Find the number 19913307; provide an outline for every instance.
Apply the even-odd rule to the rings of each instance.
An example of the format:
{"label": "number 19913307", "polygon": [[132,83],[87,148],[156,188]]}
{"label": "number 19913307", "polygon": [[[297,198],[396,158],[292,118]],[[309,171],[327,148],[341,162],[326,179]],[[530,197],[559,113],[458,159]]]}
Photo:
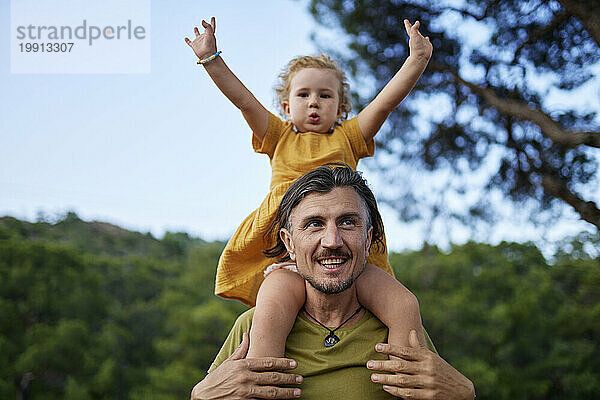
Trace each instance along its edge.
{"label": "number 19913307", "polygon": [[71,52],[73,47],[74,43],[19,43],[20,51],[23,52],[33,52],[60,53]]}

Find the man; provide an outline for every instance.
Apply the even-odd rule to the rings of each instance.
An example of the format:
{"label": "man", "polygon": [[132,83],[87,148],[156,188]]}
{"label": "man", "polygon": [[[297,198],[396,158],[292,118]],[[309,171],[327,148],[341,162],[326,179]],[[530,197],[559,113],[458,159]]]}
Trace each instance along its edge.
{"label": "man", "polygon": [[[299,397],[317,399],[375,399],[393,396],[414,399],[474,399],[474,389],[472,383],[435,353],[419,344],[416,331],[410,331],[409,347],[386,345],[387,328],[369,312],[361,308],[358,302],[354,281],[363,272],[372,241],[378,242],[382,236],[382,224],[374,197],[359,173],[344,165],[328,165],[316,169],[301,177],[289,188],[281,202],[273,227],[279,230],[278,244],[266,253],[275,256],[289,255],[295,261],[299,273],[307,282],[305,307],[299,315],[286,343],[286,358],[265,358],[245,359],[253,309],[239,317],[205,379],[197,384],[192,391],[192,399],[243,398],[286,399]],[[326,268],[317,261],[320,254],[339,252],[350,255],[338,268]],[[294,374],[278,371],[295,369]]]}

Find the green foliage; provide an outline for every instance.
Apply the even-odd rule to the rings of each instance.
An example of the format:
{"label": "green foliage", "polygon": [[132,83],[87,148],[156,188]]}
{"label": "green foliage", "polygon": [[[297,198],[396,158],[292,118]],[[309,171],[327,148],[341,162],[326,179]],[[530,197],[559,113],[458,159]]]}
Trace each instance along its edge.
{"label": "green foliage", "polygon": [[9,361],[3,366],[2,377],[11,377],[0,384],[3,391],[1,398],[8,398],[6,391],[14,390],[10,385],[13,381],[22,382],[20,390],[36,395],[44,394],[48,398],[62,398],[63,389],[70,376],[73,386],[77,382],[89,383],[92,376],[97,355],[93,350],[98,344],[98,338],[91,333],[99,329],[104,318],[109,300],[102,290],[101,277],[97,271],[87,269],[81,257],[72,250],[53,243],[32,243],[10,239],[0,242],[0,306],[2,341],[7,349],[2,355]]}
{"label": "green foliage", "polygon": [[548,265],[536,246],[504,243],[497,246],[470,243],[453,248],[447,255],[430,246],[417,253],[393,254],[392,261],[398,278],[419,297],[423,320],[441,355],[473,381],[480,399],[573,399],[596,398],[600,395],[600,259],[563,258],[553,265]]}
{"label": "green foliage", "polygon": [[54,223],[43,220],[33,223],[18,220],[11,217],[0,217],[0,239],[11,237],[31,240],[42,239],[68,244],[86,253],[122,256],[135,254],[155,258],[175,258],[179,256],[183,256],[188,247],[204,245],[204,240],[192,238],[186,233],[175,233],[167,232],[162,240],[158,240],[150,234],[129,231],[112,224],[97,221],[87,222],[82,220],[73,212],[67,212],[65,216]]}
{"label": "green foliage", "polygon": [[[97,223],[77,222],[78,228],[69,234],[59,233],[63,223],[37,225],[2,217],[0,225],[0,399],[186,399],[193,385],[202,379],[237,316],[246,306],[214,297],[214,272],[223,243],[206,243],[183,234],[168,234],[161,240],[115,228],[113,240],[103,239],[106,249],[93,240],[88,251],[82,237],[93,237],[83,230],[96,231]],[[475,382],[479,399],[583,399],[600,397],[600,259],[594,249],[581,244],[578,236],[559,250],[550,266],[534,245],[505,243],[495,246],[472,243],[454,247],[447,254],[430,245],[417,252],[392,254],[391,261],[398,276],[419,298],[424,323],[442,356]],[[127,245],[118,244],[123,237],[137,238]],[[586,243],[598,243],[598,237],[586,237]]]}
{"label": "green foliage", "polygon": [[389,181],[395,192],[385,194],[404,220],[451,221],[466,226],[477,227],[482,224],[491,229],[509,204],[536,223],[552,222],[568,207],[584,220],[600,229],[600,210],[598,206],[598,169],[600,138],[597,101],[576,101],[587,96],[597,96],[597,69],[600,58],[600,6],[597,0],[502,1],[482,0],[446,1],[391,0],[311,0],[310,10],[316,20],[341,38],[333,41],[326,35],[322,45],[341,60],[357,83],[355,97],[360,109],[370,102],[398,70],[408,55],[407,37],[403,24],[403,18],[421,21],[423,34],[430,37],[434,50],[428,67],[413,91],[390,117],[378,137],[381,149],[376,156],[381,175]]}
{"label": "green foliage", "polygon": [[0,218],[0,353],[0,398],[88,399],[166,398],[170,396],[187,397],[191,388],[203,375],[243,306],[215,298],[213,294],[215,268],[223,243],[207,243],[183,233],[167,233],[162,240],[100,222],[85,222],[70,212],[65,218],[53,224],[46,222],[29,223],[8,217]]}

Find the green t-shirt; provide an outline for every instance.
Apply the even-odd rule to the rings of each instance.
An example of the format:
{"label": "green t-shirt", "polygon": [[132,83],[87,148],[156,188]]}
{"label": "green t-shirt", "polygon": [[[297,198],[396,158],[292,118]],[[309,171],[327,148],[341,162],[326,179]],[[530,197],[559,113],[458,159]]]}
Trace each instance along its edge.
{"label": "green t-shirt", "polygon": [[[323,341],[328,332],[322,327],[311,322],[304,315],[299,315],[287,339],[285,357],[296,359],[298,366],[293,372],[304,376],[304,382],[301,386],[303,399],[382,399],[395,398],[382,390],[382,385],[373,383],[370,379],[371,371],[366,368],[366,361],[373,359],[386,359],[386,356],[377,353],[374,348],[375,344],[387,341],[387,327],[367,310],[359,323],[336,330],[335,334],[340,338],[340,342],[330,348],[325,347]],[[254,309],[250,309],[239,316],[208,372],[212,372],[235,351],[241,341],[243,332],[249,332]],[[426,334],[428,347],[434,351],[436,350]]]}

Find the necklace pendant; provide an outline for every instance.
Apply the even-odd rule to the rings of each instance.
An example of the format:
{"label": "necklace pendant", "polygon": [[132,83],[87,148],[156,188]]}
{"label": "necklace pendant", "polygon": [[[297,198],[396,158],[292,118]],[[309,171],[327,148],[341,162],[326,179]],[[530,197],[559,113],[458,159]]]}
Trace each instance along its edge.
{"label": "necklace pendant", "polygon": [[330,334],[329,335],[325,337],[324,342],[325,347],[329,348],[332,347],[340,341],[340,339],[333,333],[335,332],[330,332]]}

